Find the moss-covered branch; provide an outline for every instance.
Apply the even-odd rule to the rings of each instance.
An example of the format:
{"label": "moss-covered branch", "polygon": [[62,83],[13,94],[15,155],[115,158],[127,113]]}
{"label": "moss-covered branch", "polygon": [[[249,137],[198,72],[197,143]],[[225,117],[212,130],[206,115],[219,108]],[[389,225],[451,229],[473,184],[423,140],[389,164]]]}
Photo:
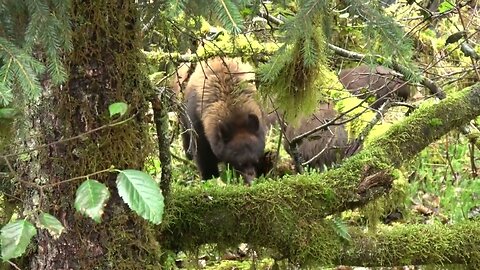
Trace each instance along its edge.
{"label": "moss-covered branch", "polygon": [[184,54],[178,53],[172,53],[160,51],[149,51],[144,52],[149,63],[156,66],[158,63],[171,62],[179,63],[186,62],[196,62],[206,60],[215,56],[240,57],[250,58],[262,62],[266,62],[271,55],[278,49],[279,45],[272,43],[259,43],[253,40],[248,40],[248,43],[244,41],[237,44],[237,46],[232,47],[232,41],[228,39],[228,43],[224,42],[220,42],[217,44],[209,43],[209,46],[200,47],[198,51],[194,53],[188,53]]}
{"label": "moss-covered branch", "polygon": [[304,265],[343,265],[372,267],[379,266],[427,265],[459,264],[467,265],[476,270],[480,265],[480,252],[479,248],[480,242],[480,221],[471,221],[452,225],[433,224],[427,225],[406,225],[384,226],[373,232],[365,232],[358,229],[350,231],[351,241],[347,242],[339,238],[332,226],[324,222],[300,223],[297,231],[293,232],[288,245],[279,248],[284,256],[289,258],[293,262]]}
{"label": "moss-covered branch", "polygon": [[336,264],[372,266],[399,265],[418,265],[433,264],[437,265],[446,264],[468,264],[473,269],[479,269],[480,265],[480,221],[472,221],[451,225],[432,224],[428,225],[400,225],[385,227],[374,233],[352,232],[352,242],[347,245],[343,250],[338,260],[333,261]]}
{"label": "moss-covered branch", "polygon": [[[385,134],[367,148],[344,162],[340,168],[320,174],[290,176],[280,181],[269,181],[249,187],[240,186],[184,188],[174,189],[167,205],[165,219],[161,229],[161,240],[167,247],[183,249],[193,248],[204,243],[218,243],[222,245],[233,245],[244,241],[258,246],[269,247],[289,257],[305,254],[306,247],[299,245],[295,235],[305,235],[318,229],[318,235],[311,235],[319,239],[309,247],[326,253],[327,239],[341,247],[339,237],[334,236],[328,226],[321,226],[315,229],[311,228],[312,222],[317,221],[330,214],[361,205],[387,192],[394,178],[393,169],[418,153],[430,143],[438,139],[450,130],[466,123],[471,119],[480,114],[480,87],[477,85],[470,89],[466,89],[432,106],[420,108],[404,121],[395,125]],[[313,258],[318,262],[322,262],[320,258]]]}

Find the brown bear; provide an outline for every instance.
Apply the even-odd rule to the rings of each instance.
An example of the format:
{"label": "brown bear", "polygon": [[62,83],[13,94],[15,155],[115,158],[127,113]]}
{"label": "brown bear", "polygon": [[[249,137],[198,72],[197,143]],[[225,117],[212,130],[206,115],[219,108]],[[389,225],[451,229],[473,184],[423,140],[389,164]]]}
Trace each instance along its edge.
{"label": "brown bear", "polygon": [[343,86],[353,94],[362,99],[368,98],[370,96],[375,97],[375,101],[370,105],[371,108],[376,109],[380,108],[383,103],[389,98],[397,98],[403,101],[407,100],[409,98],[411,91],[410,85],[403,80],[394,75],[395,71],[383,66],[379,66],[371,67],[366,65],[362,65],[357,67],[348,69],[341,70],[339,74],[339,79]]}
{"label": "brown bear", "polygon": [[[296,152],[301,162],[308,162],[308,166],[322,170],[326,167],[339,163],[345,156],[345,151],[348,146],[348,135],[343,125],[333,125],[324,130],[318,131],[303,139],[297,146]],[[337,112],[333,109],[333,104],[329,103],[321,103],[316,112],[309,116],[302,118],[297,126],[289,125],[284,126],[285,135],[287,140],[284,140],[284,147],[291,156],[293,152],[290,148],[289,143],[293,138],[311,130],[326,123],[326,121],[331,120],[337,116]]]}
{"label": "brown bear", "polygon": [[[256,90],[254,83],[255,76],[251,66],[237,59],[216,57],[205,62],[199,62],[190,77],[184,91],[184,101],[188,117],[181,117],[184,126],[190,127],[194,132],[193,144],[190,143],[192,132],[183,132],[184,149],[191,154],[195,160],[203,180],[219,176],[218,163],[224,162],[240,173],[246,183],[250,183],[257,176],[256,169],[260,160],[264,153],[266,128],[263,113],[255,98]],[[176,83],[183,80],[184,74],[179,74],[180,79]],[[180,86],[174,86],[178,92]]]}

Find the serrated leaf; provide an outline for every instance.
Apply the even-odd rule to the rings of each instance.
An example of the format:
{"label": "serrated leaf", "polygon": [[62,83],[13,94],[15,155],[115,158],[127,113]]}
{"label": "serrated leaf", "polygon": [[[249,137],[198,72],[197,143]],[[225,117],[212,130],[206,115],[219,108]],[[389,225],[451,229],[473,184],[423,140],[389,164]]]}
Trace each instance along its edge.
{"label": "serrated leaf", "polygon": [[39,217],[39,223],[40,227],[45,229],[48,230],[51,236],[56,239],[62,234],[65,228],[62,224],[57,218],[52,215],[48,213],[41,213]]}
{"label": "serrated leaf", "polygon": [[160,189],[155,181],[151,177],[151,176],[144,172],[135,170],[124,170],[119,173],[116,181],[119,194],[122,198],[129,206],[129,207],[139,215],[154,224],[160,224],[162,220],[164,205],[164,199]]}
{"label": "serrated leaf", "polygon": [[83,182],[77,190],[76,195],[74,206],[76,210],[85,215],[91,218],[98,223],[100,223],[106,201],[110,198],[110,193],[108,189],[104,184],[99,182],[95,180],[90,179]]}
{"label": "serrated leaf", "polygon": [[25,251],[32,237],[36,235],[37,232],[34,226],[29,222],[25,220],[19,220],[6,224],[1,230],[0,239],[2,260],[5,261],[21,256]]}
{"label": "serrated leaf", "polygon": [[118,114],[121,116],[122,116],[126,113],[128,109],[128,105],[126,103],[122,102],[118,102],[110,105],[109,106],[110,117],[112,117],[117,114]]}

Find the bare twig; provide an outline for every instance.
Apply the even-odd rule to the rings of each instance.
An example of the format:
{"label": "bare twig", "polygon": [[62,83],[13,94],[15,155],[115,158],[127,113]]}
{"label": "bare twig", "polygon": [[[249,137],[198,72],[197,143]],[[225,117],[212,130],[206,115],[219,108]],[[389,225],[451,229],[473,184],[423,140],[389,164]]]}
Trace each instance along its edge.
{"label": "bare twig", "polygon": [[50,147],[50,146],[62,143],[68,142],[74,140],[83,138],[87,135],[97,132],[104,129],[124,124],[135,118],[138,114],[135,114],[130,117],[124,120],[119,121],[110,123],[90,130],[88,131],[72,137],[63,139],[53,142],[46,144],[40,145],[30,149],[15,153],[8,154],[4,155],[1,155],[0,158],[7,158],[24,154],[43,148]]}
{"label": "bare twig", "polygon": [[330,126],[336,126],[345,124],[357,118],[369,109],[368,107],[364,108],[364,110],[363,111],[358,113],[354,116],[348,119],[342,121],[336,122],[338,120],[342,118],[347,115],[347,114],[360,107],[363,103],[367,102],[363,99],[362,102],[346,111],[339,114],[334,118],[330,120],[327,119],[325,124],[318,126],[317,127],[292,138],[289,143],[291,146],[296,147],[302,140],[311,135],[321,130],[324,130]]}
{"label": "bare twig", "polygon": [[[312,162],[327,150],[335,137],[334,133],[333,136],[330,137],[328,141],[325,145],[325,147],[310,159],[309,160],[302,163],[302,166],[306,166]],[[329,131],[332,133],[330,130]]]}
{"label": "bare twig", "polygon": [[[460,20],[461,23],[464,31],[466,31],[468,28],[465,23],[461,10],[461,8],[457,5],[455,9],[457,10]],[[472,55],[469,56],[471,57],[469,57],[472,63],[472,65],[474,69],[477,76],[477,79],[480,80],[480,73],[477,67],[476,62],[476,61]],[[469,38],[466,34],[465,36],[465,40],[466,44],[470,44],[469,39]]]}
{"label": "bare twig", "polygon": [[383,116],[387,110],[391,107],[392,104],[388,99],[376,112],[375,116],[372,119],[364,128],[360,134],[349,146],[346,150],[345,152],[345,156],[348,157],[352,156],[360,150],[363,143],[365,139],[370,132],[373,127],[383,118]]}
{"label": "bare twig", "polygon": [[475,142],[471,140],[468,146],[469,146],[471,169],[472,173],[472,177],[475,178],[478,176],[478,172],[475,161]]}
{"label": "bare twig", "polygon": [[86,178],[90,178],[92,176],[104,173],[110,172],[114,172],[115,170],[114,166],[111,166],[110,168],[90,173],[85,175],[79,176],[78,176],[64,180],[54,183],[47,184],[38,186],[43,189],[48,188],[66,183],[82,179]]}
{"label": "bare twig", "polygon": [[151,101],[154,114],[154,120],[156,128],[157,137],[159,149],[159,159],[162,167],[160,184],[163,195],[167,198],[170,192],[170,187],[172,170],[171,165],[171,157],[169,149],[170,145],[169,143],[168,128],[168,111],[169,103],[171,99],[176,94],[172,93],[169,93],[165,87],[160,88],[156,88],[156,95]]}
{"label": "bare twig", "polygon": [[[352,59],[359,61],[363,61],[365,59],[369,59],[378,62],[377,59],[381,59],[381,56],[377,55],[369,56],[354,52],[343,49],[332,44],[328,44],[328,47],[333,50],[336,54]],[[420,83],[430,90],[430,93],[436,96],[441,99],[445,98],[446,96],[442,89],[439,87],[432,81],[428,77],[421,76],[421,81]],[[406,68],[396,62],[393,62],[392,68],[396,71],[402,74],[406,74]]]}
{"label": "bare twig", "polygon": [[16,265],[16,264],[9,260],[8,261],[8,262],[11,266],[17,270],[21,270],[21,268]]}
{"label": "bare twig", "polygon": [[449,138],[450,137],[446,136],[445,141],[445,150],[446,158],[448,166],[452,173],[453,179],[453,185],[456,185],[458,182],[458,177],[456,172],[453,166],[452,161],[452,157],[450,156],[449,149]]}

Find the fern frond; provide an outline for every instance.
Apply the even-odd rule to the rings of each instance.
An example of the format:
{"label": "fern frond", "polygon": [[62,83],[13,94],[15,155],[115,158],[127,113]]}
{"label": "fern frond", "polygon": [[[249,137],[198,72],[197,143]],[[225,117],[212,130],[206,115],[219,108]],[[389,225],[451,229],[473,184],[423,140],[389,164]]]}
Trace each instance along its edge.
{"label": "fern frond", "polygon": [[[365,22],[366,26],[364,29],[365,40],[369,43],[366,47],[370,49],[370,54],[374,55],[376,54],[381,55],[387,59],[391,58],[403,65],[415,69],[412,63],[413,53],[413,44],[412,40],[405,36],[405,33],[402,27],[391,17],[382,12],[377,2],[375,1],[366,3],[361,1],[350,1],[351,5],[351,12],[360,16]],[[412,74],[411,78],[415,78],[416,76]],[[388,66],[388,59],[386,65]]]}
{"label": "fern frond", "polygon": [[53,0],[54,6],[55,7],[54,12],[50,13],[52,23],[54,23],[54,32],[57,33],[57,36],[60,47],[65,52],[69,52],[73,50],[72,35],[72,31],[70,23],[69,14],[69,10],[71,6],[71,0]]}
{"label": "fern frond", "polygon": [[46,21],[49,16],[49,9],[48,5],[45,1],[41,0],[31,0],[26,3],[27,8],[30,15],[30,21],[27,26],[27,29],[25,35],[25,42],[24,47],[27,51],[31,51],[37,40],[38,34],[41,31],[42,27],[46,25]]}
{"label": "fern frond", "polygon": [[226,30],[233,33],[233,34],[237,34],[241,33],[244,28],[243,21],[239,8],[233,1],[229,0],[216,0],[211,2],[212,7],[213,11],[213,15],[222,25]]}
{"label": "fern frond", "polygon": [[4,83],[0,82],[0,107],[5,107],[13,101],[13,94],[11,88],[7,87]]}
{"label": "fern frond", "polygon": [[58,21],[53,17],[47,18],[46,31],[41,31],[40,36],[44,45],[47,57],[47,72],[51,75],[53,83],[58,84],[63,83],[67,78],[67,74],[62,63],[58,52],[61,51],[60,43],[60,39],[55,31],[57,27]]}
{"label": "fern frond", "polygon": [[343,239],[349,242],[351,241],[351,236],[348,231],[348,227],[344,221],[337,217],[336,216],[333,220],[333,227],[336,234]]}
{"label": "fern frond", "polygon": [[296,16],[285,24],[285,44],[282,46],[283,50],[279,50],[266,65],[258,70],[262,83],[262,89],[265,95],[274,98],[276,104],[280,110],[285,113],[286,119],[292,121],[303,115],[307,114],[313,111],[317,106],[322,93],[317,88],[321,82],[321,78],[320,74],[323,66],[325,66],[327,61],[327,52],[322,20],[328,4],[326,0],[309,0],[302,1],[299,12]]}
{"label": "fern frond", "polygon": [[283,44],[277,51],[270,59],[268,63],[260,65],[260,66],[257,70],[258,75],[260,80],[264,85],[268,85],[274,83],[280,75],[281,72],[289,62],[291,55],[292,49],[291,51],[291,46],[287,44]]}
{"label": "fern frond", "polygon": [[0,60],[2,60],[4,64],[0,69],[0,83],[2,83],[8,88],[13,83],[17,83],[22,91],[28,96],[32,98],[38,97],[41,91],[41,88],[36,75],[44,72],[44,66],[38,61],[23,50],[19,49],[12,43],[4,38],[0,37]]}

